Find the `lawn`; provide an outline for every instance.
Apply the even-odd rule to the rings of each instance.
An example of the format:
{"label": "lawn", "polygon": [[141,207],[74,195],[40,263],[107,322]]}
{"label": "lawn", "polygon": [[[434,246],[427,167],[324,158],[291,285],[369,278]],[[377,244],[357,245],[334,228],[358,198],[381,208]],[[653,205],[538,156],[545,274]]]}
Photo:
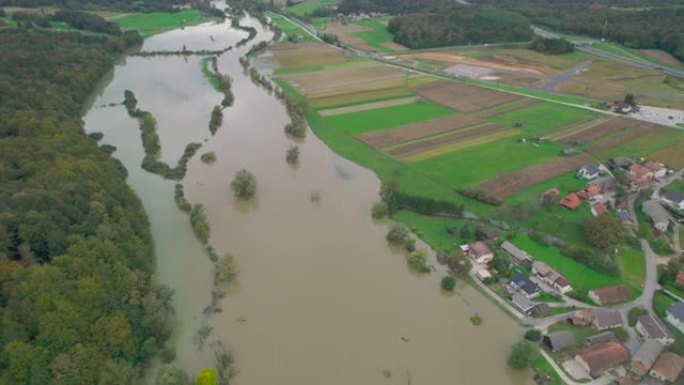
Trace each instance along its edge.
{"label": "lawn", "polygon": [[491,142],[481,143],[486,138],[477,138],[480,144],[458,150],[413,163],[412,166],[428,175],[443,181],[454,189],[460,189],[470,187],[496,176],[557,157],[564,146],[553,142],[548,142],[538,146],[531,143],[519,143],[518,139],[525,137],[523,134],[512,137],[508,137]]}
{"label": "lawn", "polygon": [[621,274],[623,278],[636,286],[643,284],[645,277],[645,265],[644,256],[642,252],[638,250],[623,248],[616,258]]}
{"label": "lawn", "polygon": [[548,385],[565,385],[565,384],[553,368],[543,356],[539,355],[539,356],[534,362],[532,366],[537,372],[546,375],[550,377]]}
{"label": "lawn", "polygon": [[[405,224],[418,236],[435,250],[442,252],[449,255],[453,252],[455,248],[459,243],[460,235],[453,236],[446,231],[450,227],[455,227],[459,229],[470,222],[462,219],[452,219],[448,218],[424,216],[410,211],[402,210],[392,214],[392,219]],[[469,225],[471,232],[473,231],[473,226]]]}
{"label": "lawn", "polygon": [[654,298],[653,306],[655,311],[657,315],[664,318],[666,314],[666,310],[672,305],[678,301],[672,297],[660,291],[655,293]]}
{"label": "lawn", "polygon": [[667,190],[668,189],[680,192],[680,193],[684,194],[684,179],[680,179],[671,183],[667,186]]}
{"label": "lawn", "polygon": [[[519,235],[510,241],[520,248],[528,252],[535,259],[546,263],[553,268],[566,277],[575,290],[585,293],[592,289],[615,284],[622,283],[621,278],[610,277],[597,272],[574,260],[561,254],[555,247],[549,246],[543,246],[538,244],[525,235]],[[636,291],[632,288],[632,295]]]}
{"label": "lawn", "polygon": [[278,14],[271,12],[266,12],[266,14],[271,20],[282,32],[286,36],[291,37],[299,35],[302,39],[299,42],[313,42],[317,41],[303,29],[298,25],[286,19],[282,16]]}
{"label": "lawn", "polygon": [[163,32],[185,26],[195,25],[205,22],[218,20],[217,18],[205,16],[199,10],[193,9],[173,13],[165,12],[125,14],[109,18],[109,20],[116,22],[124,31],[131,30],[137,30],[141,35],[144,38]]}
{"label": "lawn", "polygon": [[383,17],[366,20],[356,21],[353,24],[371,29],[369,31],[357,32],[352,35],[359,37],[372,47],[382,52],[386,52],[390,53],[396,51],[382,44],[394,41],[393,40],[393,35],[387,31],[387,22],[393,17],[387,16],[388,17]]}
{"label": "lawn", "polygon": [[454,114],[455,111],[428,101],[355,112],[332,116],[322,117],[323,121],[330,127],[344,131],[350,135],[355,136],[362,133],[372,131],[391,128],[399,125],[412,123],[437,118]]}
{"label": "lawn", "polygon": [[497,123],[513,126],[518,122],[524,122],[524,131],[531,136],[547,136],[552,134],[560,129],[572,124],[578,124],[582,122],[589,121],[597,117],[597,113],[577,108],[569,107],[547,102],[543,102],[525,107],[520,109],[492,117],[490,120]]}

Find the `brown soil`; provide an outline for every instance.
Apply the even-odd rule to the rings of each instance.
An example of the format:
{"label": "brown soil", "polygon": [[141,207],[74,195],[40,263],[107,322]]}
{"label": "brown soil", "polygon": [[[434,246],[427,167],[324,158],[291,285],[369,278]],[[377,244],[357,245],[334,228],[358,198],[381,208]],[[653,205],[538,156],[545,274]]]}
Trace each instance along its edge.
{"label": "brown soil", "polygon": [[536,104],[540,103],[540,100],[535,99],[531,98],[523,98],[512,102],[504,106],[498,107],[494,107],[490,109],[481,111],[475,114],[477,115],[475,116],[486,119],[489,118],[520,109]]}
{"label": "brown soil", "polygon": [[553,177],[564,174],[593,161],[591,157],[585,154],[581,154],[573,157],[561,157],[496,177],[478,185],[477,189],[483,191],[489,196],[497,199],[502,200],[516,193]]}
{"label": "brown soil", "polygon": [[347,59],[341,50],[329,46],[321,43],[299,43],[297,44],[282,44],[270,46],[269,49],[273,54],[273,58],[281,68],[291,68],[316,66],[339,63],[346,61]]}
{"label": "brown soil", "polygon": [[410,156],[447,145],[472,139],[489,135],[508,128],[498,124],[491,123],[475,128],[458,130],[453,133],[422,141],[413,143],[390,150],[388,153],[393,156],[400,157]]}
{"label": "brown soil", "polygon": [[413,103],[417,101],[417,97],[408,97],[406,98],[396,99],[377,102],[351,106],[347,107],[343,107],[324,110],[319,111],[320,116],[332,116],[356,112],[388,107],[396,106]]}
{"label": "brown soil", "polygon": [[401,80],[405,75],[403,71],[392,67],[373,63],[368,65],[362,65],[351,67],[311,73],[286,75],[282,76],[286,80],[308,94],[339,90],[346,87],[362,87],[374,83]]}
{"label": "brown soil", "polygon": [[521,98],[516,95],[487,89],[449,81],[439,81],[421,85],[415,87],[415,91],[424,97],[432,101],[463,112],[472,112],[509,102]]}
{"label": "brown soil", "polygon": [[632,127],[627,130],[608,139],[592,145],[586,148],[585,151],[591,154],[596,154],[616,148],[622,144],[633,140],[649,133],[657,127],[655,124],[644,122],[638,122],[638,125]]}
{"label": "brown soil", "polygon": [[567,144],[573,144],[578,141],[583,141],[587,142],[626,128],[628,129],[639,125],[639,121],[625,118],[614,118],[602,123],[584,125],[574,133],[566,136],[559,140],[560,143]]}
{"label": "brown soil", "polygon": [[436,135],[458,129],[485,123],[485,121],[471,116],[463,115],[454,115],[447,117],[415,123],[400,126],[390,129],[371,132],[359,135],[358,138],[373,147],[378,148],[386,147],[422,138]]}
{"label": "brown soil", "polygon": [[359,37],[352,35],[355,33],[369,31],[371,30],[369,28],[354,24],[343,24],[340,22],[334,22],[326,24],[325,32],[333,34],[337,36],[341,42],[354,48],[365,51],[376,51],[373,47],[369,45]]}
{"label": "brown soil", "polygon": [[674,142],[668,146],[657,151],[647,156],[651,159],[656,159],[661,162],[665,164],[669,167],[675,169],[679,169],[684,167],[684,151],[681,150],[684,149],[684,138]]}

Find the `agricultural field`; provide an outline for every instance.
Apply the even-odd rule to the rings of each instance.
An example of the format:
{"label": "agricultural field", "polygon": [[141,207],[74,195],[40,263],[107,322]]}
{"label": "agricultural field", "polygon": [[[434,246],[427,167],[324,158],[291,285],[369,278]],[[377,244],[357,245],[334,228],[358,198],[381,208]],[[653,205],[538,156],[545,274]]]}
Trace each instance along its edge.
{"label": "agricultural field", "polygon": [[321,71],[332,69],[331,65],[337,65],[352,62],[339,50],[323,44],[317,43],[298,43],[294,44],[282,44],[273,46],[269,49],[273,54],[272,60],[278,67],[276,74],[281,74],[301,72]]}
{"label": "agricultural field", "polygon": [[[303,0],[299,1],[293,2],[294,4],[286,8],[286,12],[299,16],[311,13],[317,9],[327,6],[333,5],[339,2],[339,0]],[[280,5],[285,6],[287,2],[282,0],[278,0]]]}
{"label": "agricultural field", "polygon": [[299,42],[313,42],[318,41],[295,23],[292,22],[280,15],[272,12],[266,12],[266,14],[273,23],[277,27],[282,31],[283,35],[283,39],[288,39],[295,40]]}
{"label": "agricultural field", "polygon": [[189,26],[199,24],[205,22],[219,20],[214,17],[208,17],[204,15],[198,10],[191,9],[173,13],[167,12],[160,12],[140,14],[125,14],[108,17],[109,20],[117,23],[123,31],[130,30],[137,30],[143,38],[156,34],[184,26]]}
{"label": "agricultural field", "polygon": [[340,41],[344,44],[363,51],[373,52],[390,53],[407,50],[407,48],[393,42],[393,37],[387,30],[387,24],[392,17],[384,16],[370,19],[346,22],[335,21],[328,23],[324,26],[324,32],[336,35]]}

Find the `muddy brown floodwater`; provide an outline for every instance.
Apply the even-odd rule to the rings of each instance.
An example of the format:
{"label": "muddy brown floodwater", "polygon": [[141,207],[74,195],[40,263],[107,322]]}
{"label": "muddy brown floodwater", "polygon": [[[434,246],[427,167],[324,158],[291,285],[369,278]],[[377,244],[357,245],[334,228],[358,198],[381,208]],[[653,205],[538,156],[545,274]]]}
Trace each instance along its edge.
{"label": "muddy brown floodwater", "polygon": [[[115,155],[129,170],[128,182],[141,198],[149,216],[155,244],[158,281],[173,288],[177,319],[174,340],[178,361],[191,373],[214,363],[209,349],[198,350],[193,336],[204,321],[214,328],[210,340],[221,339],[234,350],[238,372],[234,385],[465,384],[502,384],[521,385],[530,382],[529,373],[510,372],[505,363],[509,345],[521,336],[522,329],[473,288],[460,283],[454,295],[440,293],[441,272],[419,277],[408,269],[403,255],[392,251],[384,240],[389,224],[372,221],[369,208],[377,200],[380,183],[374,174],[336,155],[310,132],[301,144],[300,166],[291,168],[284,160],[286,149],[294,143],[282,131],[288,120],[284,107],[273,96],[251,83],[237,60],[254,42],[219,57],[218,69],[234,78],[235,106],[225,109],[223,125],[212,138],[207,127],[211,110],[222,98],[200,74],[200,57],[127,57],[107,78],[85,118],[87,132],[104,132],[104,142],[118,147]],[[143,153],[137,122],[130,118],[122,106],[101,107],[122,100],[125,88],[134,91],[141,107],[156,116],[164,161],[174,165],[189,141],[204,143],[200,153],[190,161],[184,183],[187,200],[205,205],[212,231],[211,242],[220,254],[232,252],[241,267],[237,284],[220,303],[222,312],[205,319],[201,313],[210,301],[213,267],[191,230],[187,216],[176,208],[173,198],[173,183],[140,169]],[[247,34],[230,29],[230,22],[197,26],[165,33],[146,40],[144,50],[216,49],[218,44],[234,44]],[[235,172],[244,167],[256,174],[258,185],[256,200],[247,204],[235,202],[228,187]],[[271,39],[272,34],[249,16],[241,22],[260,30],[255,42]],[[219,159],[212,166],[201,163],[199,154],[213,150]],[[482,326],[473,326],[468,318],[477,313],[485,320]],[[320,195],[320,202],[311,202],[311,193]]]}

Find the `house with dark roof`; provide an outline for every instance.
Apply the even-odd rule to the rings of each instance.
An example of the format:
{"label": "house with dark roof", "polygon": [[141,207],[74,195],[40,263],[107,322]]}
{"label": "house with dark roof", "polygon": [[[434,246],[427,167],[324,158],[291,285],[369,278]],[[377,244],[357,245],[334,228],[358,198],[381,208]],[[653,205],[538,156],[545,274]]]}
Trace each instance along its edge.
{"label": "house with dark roof", "polygon": [[559,332],[549,333],[543,337],[542,344],[545,348],[551,352],[557,352],[574,346],[576,342],[574,335],[569,331],[557,331]]}
{"label": "house with dark roof", "polygon": [[607,309],[603,309],[599,308],[594,310],[594,316],[592,322],[592,326],[598,330],[603,330],[617,328],[623,326],[623,319],[621,314],[619,310]]}
{"label": "house with dark roof", "polygon": [[631,214],[626,210],[619,209],[621,210],[617,210],[616,214],[618,219],[621,224],[628,226],[630,226],[634,224],[634,219],[633,219]]}
{"label": "house with dark roof", "polygon": [[564,207],[571,211],[576,209],[581,205],[581,201],[577,194],[573,193],[569,193],[569,194],[562,198],[559,204]]}
{"label": "house with dark roof", "polygon": [[684,210],[684,195],[676,191],[672,190],[665,190],[660,200],[665,204],[677,210]]}
{"label": "house with dark roof", "polygon": [[510,284],[513,289],[526,297],[530,299],[538,296],[542,292],[539,286],[528,278],[521,274],[516,272],[512,275]]}
{"label": "house with dark roof", "polygon": [[617,339],[612,331],[606,331],[601,333],[600,333],[587,337],[585,340],[587,347],[595,346],[603,343],[610,342],[617,342]]}
{"label": "house with dark roof", "polygon": [[647,374],[663,351],[665,346],[657,340],[647,340],[637,349],[631,362],[631,370],[640,375],[644,375]]}
{"label": "house with dark roof", "polygon": [[620,284],[604,287],[591,290],[588,294],[589,298],[593,300],[597,304],[602,306],[607,304],[624,301],[628,299],[630,294],[629,290],[625,285]]}
{"label": "house with dark roof", "polygon": [[653,225],[658,231],[662,232],[666,232],[668,229],[670,221],[670,215],[663,207],[660,203],[654,200],[648,200],[643,203],[642,207],[642,211],[650,218],[653,223]]}
{"label": "house with dark roof", "polygon": [[586,165],[580,168],[577,173],[578,177],[585,179],[589,179],[589,180],[597,178],[600,174],[600,170],[599,165],[593,164],[589,165]]}
{"label": "house with dark roof", "polygon": [[638,319],[635,328],[640,337],[646,340],[658,340],[661,344],[666,346],[672,344],[675,340],[673,334],[668,329],[666,325],[656,317],[650,314],[641,315]]}
{"label": "house with dark roof", "polygon": [[684,358],[672,352],[665,352],[657,359],[649,373],[653,377],[661,381],[672,383],[676,382],[684,370]]}
{"label": "house with dark roof", "polygon": [[632,159],[628,157],[617,157],[612,159],[612,161],[615,166],[626,170],[630,168],[631,165],[635,163],[636,162]]}
{"label": "house with dark roof", "polygon": [[680,301],[670,306],[666,311],[666,320],[670,323],[680,331],[684,332],[684,302]]}
{"label": "house with dark roof", "polygon": [[561,275],[544,263],[545,262],[535,261],[532,265],[532,272],[542,281],[561,293],[564,294],[572,291],[572,287],[565,277]]}
{"label": "house with dark roof", "polygon": [[523,262],[531,262],[533,259],[529,254],[508,241],[504,241],[501,246],[502,251],[503,250],[517,261],[522,263]]}
{"label": "house with dark roof", "polygon": [[575,362],[593,377],[597,377],[606,371],[629,361],[629,352],[622,344],[615,342],[609,342],[584,349],[575,355]]}

